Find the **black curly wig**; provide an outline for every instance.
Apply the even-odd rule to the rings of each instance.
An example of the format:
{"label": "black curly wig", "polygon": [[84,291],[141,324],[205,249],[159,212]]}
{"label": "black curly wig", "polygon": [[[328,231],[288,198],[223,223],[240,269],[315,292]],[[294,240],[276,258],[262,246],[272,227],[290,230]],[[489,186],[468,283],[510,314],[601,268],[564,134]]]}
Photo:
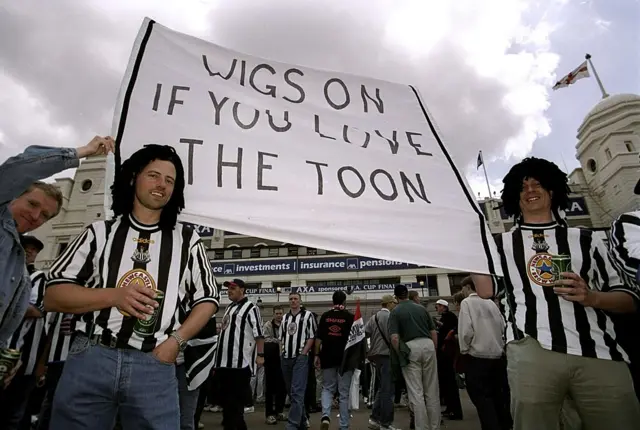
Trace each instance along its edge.
{"label": "black curly wig", "polygon": [[116,173],[114,182],[111,187],[112,197],[112,209],[115,216],[126,215],[132,213],[135,194],[135,187],[137,175],[150,163],[155,160],[161,160],[170,162],[175,166],[176,176],[172,196],[162,211],[160,219],[160,228],[164,230],[171,230],[175,227],[178,215],[185,206],[184,190],[185,186],[184,169],[180,158],[172,146],[150,144],[137,151],[128,159],[124,161]]}
{"label": "black curly wig", "polygon": [[568,179],[567,174],[560,170],[556,164],[545,159],[529,157],[524,159],[519,163],[512,167],[503,180],[504,187],[501,195],[502,205],[506,214],[513,217],[517,220],[521,219],[520,198],[520,194],[522,190],[524,180],[530,178],[537,180],[545,190],[551,193],[551,210],[558,221],[558,209],[565,210],[570,207],[569,196],[570,190],[568,186]]}

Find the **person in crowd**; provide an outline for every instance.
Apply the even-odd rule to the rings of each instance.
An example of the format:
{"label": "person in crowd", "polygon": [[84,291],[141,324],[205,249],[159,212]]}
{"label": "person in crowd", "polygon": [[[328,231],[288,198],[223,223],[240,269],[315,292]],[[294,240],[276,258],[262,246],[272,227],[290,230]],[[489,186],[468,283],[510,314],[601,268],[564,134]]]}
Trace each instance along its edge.
{"label": "person in crowd", "polygon": [[198,334],[188,341],[184,352],[180,352],[176,360],[176,377],[178,382],[180,415],[180,430],[192,430],[198,427],[200,421],[195,419],[196,414],[199,418],[198,404],[200,391],[205,384],[213,368],[216,348],[217,346],[216,319],[214,315],[205,325]]}
{"label": "person in crowd", "polygon": [[415,290],[411,290],[410,292],[409,290],[409,299],[417,304],[421,305],[420,296],[419,297],[419,292]]}
{"label": "person in crowd", "polygon": [[187,342],[198,334],[216,312],[219,301],[218,289],[203,243],[194,229],[176,221],[184,205],[184,169],[179,156],[171,146],[146,145],[117,167],[112,193],[114,219],[92,222],[53,263],[47,277],[48,281],[44,301],[46,310],[84,315],[76,324],[76,332],[54,399],[50,426],[54,428],[111,430],[117,415],[125,428],[175,429],[180,427],[178,387],[175,364],[179,353],[187,347]]}
{"label": "person in crowd", "polygon": [[240,279],[234,279],[224,283],[231,304],[226,309],[223,319],[216,352],[215,366],[221,388],[224,392],[220,395],[223,417],[223,429],[228,430],[246,430],[247,426],[244,420],[244,409],[246,402],[247,392],[254,363],[258,366],[264,365],[264,338],[262,330],[262,321],[258,307],[246,297],[246,284]]}
{"label": "person in crowd", "polygon": [[[307,385],[305,391],[305,399],[304,399],[306,414],[308,418],[314,412],[322,411],[318,407],[318,400],[316,396],[316,380],[315,373],[317,369],[314,364],[316,355],[314,346],[309,352],[308,360],[309,366],[308,370]],[[312,312],[315,327],[318,327],[318,315],[314,312]],[[301,306],[301,309],[305,310],[305,306]]]}
{"label": "person in crowd", "polygon": [[280,356],[281,346],[281,336],[283,312],[282,307],[278,305],[273,307],[273,318],[264,324],[263,332],[265,337],[265,377],[266,387],[265,404],[266,424],[271,425],[276,425],[278,421],[283,421],[287,418],[283,415],[286,392],[282,372]]}
{"label": "person in crowd", "polygon": [[[456,334],[455,339],[456,351],[454,359],[454,368],[456,380],[459,389],[465,389],[466,387],[465,378],[467,355],[461,354],[458,342],[458,337]],[[465,291],[470,291],[465,285],[462,290],[452,295],[452,299],[457,313],[459,314],[462,301],[466,299],[468,295]],[[472,278],[466,277],[470,280]]]}
{"label": "person in crowd", "polygon": [[[0,313],[0,348],[7,348],[7,343],[22,321],[29,303],[31,284],[28,273],[25,269],[26,262],[24,250],[19,240],[20,235],[34,230],[53,218],[59,213],[63,200],[61,192],[53,185],[39,181],[67,169],[79,167],[79,160],[87,156],[105,154],[114,150],[114,141],[109,137],[100,137],[96,136],[87,145],[77,148],[56,148],[40,146],[30,146],[23,153],[7,159],[0,167],[0,241],[3,245],[0,249]],[[7,385],[20,367],[20,362],[5,379],[0,386]]]}
{"label": "person in crowd", "polygon": [[69,347],[72,342],[72,336],[75,330],[75,320],[72,314],[68,314],[53,312],[49,312],[46,316],[45,326],[47,337],[47,344],[45,348],[46,378],[46,382],[45,386],[46,392],[44,398],[38,417],[38,421],[37,430],[48,430],[50,422],[52,403],[69,351]]}
{"label": "person in crowd", "polygon": [[436,309],[440,317],[438,324],[438,348],[437,353],[439,388],[446,410],[442,412],[442,415],[452,420],[461,420],[463,417],[458,386],[455,375],[454,363],[456,358],[457,344],[455,337],[458,326],[458,320],[455,314],[449,310],[449,304],[446,300],[440,299],[436,303]]}
{"label": "person in crowd", "polygon": [[[640,264],[640,211],[635,211],[622,214],[612,223],[609,245],[609,251],[614,265],[617,269],[626,285],[634,285],[636,289],[640,289],[640,276],[639,272]],[[629,356],[629,366],[637,398],[640,400],[640,330],[640,310],[638,306],[635,311],[627,314],[609,313],[614,322],[616,338]],[[634,194],[640,194],[640,180],[634,188]]]}
{"label": "person in crowd", "polygon": [[34,236],[30,235],[20,235],[20,241],[25,253],[25,260],[28,273],[31,275],[36,271],[35,264],[38,255],[42,250],[44,248],[44,244],[40,240]]}
{"label": "person in crowd", "polygon": [[[452,296],[452,299],[456,308],[456,312],[460,313],[461,302],[465,299],[470,295],[464,292],[466,291],[459,291]],[[470,276],[468,280],[471,280]],[[469,286],[465,286],[466,289]]]}
{"label": "person in crowd", "polygon": [[255,376],[251,380],[251,388],[252,392],[255,397],[255,402],[258,404],[263,404],[265,401],[265,371],[264,366],[260,366],[255,369]]}
{"label": "person in crowd", "polygon": [[392,346],[405,361],[402,371],[407,388],[410,403],[415,416],[415,428],[421,430],[439,430],[441,420],[436,352],[438,339],[433,321],[424,308],[408,299],[408,290],[406,286],[399,284],[394,289],[394,294],[400,303],[391,312],[389,319],[389,330]]}
{"label": "person in crowd", "polygon": [[24,363],[7,389],[0,392],[0,402],[2,413],[0,413],[0,428],[8,430],[29,430],[31,426],[31,416],[28,412],[28,407],[31,394],[36,387],[44,378],[44,365],[38,366],[44,350],[46,336],[44,335],[45,317],[43,306],[43,299],[45,287],[45,274],[40,270],[31,275],[32,288],[30,298],[30,304],[23,320],[9,342],[9,348],[21,351],[21,358]]}
{"label": "person in crowd", "polygon": [[299,293],[292,291],[289,295],[290,310],[283,318],[281,339],[282,345],[282,356],[281,361],[284,380],[291,404],[286,427],[287,430],[297,430],[301,428],[309,428],[309,421],[306,415],[304,400],[309,370],[308,354],[313,347],[316,329],[314,317],[310,311],[301,309],[301,298]]}
{"label": "person in crowd", "polygon": [[395,307],[395,301],[393,295],[384,295],[381,300],[381,309],[369,319],[365,327],[365,335],[369,338],[371,343],[368,355],[369,359],[374,366],[376,378],[379,382],[375,395],[371,415],[369,421],[369,429],[394,430],[394,407],[393,403],[394,391],[394,380],[396,376],[391,366],[391,339],[388,325],[390,313]]}
{"label": "person in crowd", "polygon": [[468,298],[461,300],[458,323],[458,338],[461,355],[467,355],[466,368],[466,378],[467,390],[470,398],[477,410],[482,430],[510,430],[512,426],[511,416],[509,410],[509,393],[504,389],[502,381],[506,380],[506,361],[504,355],[504,334],[505,322],[498,308],[492,300],[479,297],[475,292],[475,287],[472,280],[469,278],[462,282],[472,291]]}
{"label": "person in crowd", "polygon": [[345,349],[354,320],[354,315],[345,308],[346,298],[345,291],[335,291],[332,298],[333,308],[321,315],[315,341],[315,367],[322,369],[323,386],[321,399],[322,407],[321,430],[328,430],[331,422],[331,410],[334,394],[337,390],[339,394],[339,428],[343,430],[348,429],[350,424],[349,401],[349,392],[354,371],[348,370],[340,374]]}
{"label": "person in crowd", "polygon": [[[635,311],[639,296],[637,285],[623,282],[607,256],[607,248],[601,239],[591,231],[568,227],[562,212],[569,207],[567,176],[553,163],[543,159],[530,157],[512,167],[503,180],[502,202],[507,215],[514,217],[515,225],[511,231],[495,236],[504,278],[495,285],[493,276],[474,274],[473,278],[478,296],[489,299],[497,293],[502,297],[507,319],[506,338],[507,369],[511,394],[511,407],[515,430],[556,428],[562,405],[570,394],[585,429],[622,428],[635,428],[640,420],[640,406],[635,396],[630,373],[626,363],[628,356],[618,342],[609,313],[629,313]],[[565,255],[570,257],[570,265],[564,273],[554,269],[554,256]]]}

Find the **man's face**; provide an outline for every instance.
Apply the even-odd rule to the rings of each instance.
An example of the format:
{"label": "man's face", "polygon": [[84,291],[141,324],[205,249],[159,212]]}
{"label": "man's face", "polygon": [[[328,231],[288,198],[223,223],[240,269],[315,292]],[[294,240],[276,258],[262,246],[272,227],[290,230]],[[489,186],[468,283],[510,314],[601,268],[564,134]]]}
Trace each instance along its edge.
{"label": "man's face", "polygon": [[16,228],[19,233],[25,233],[35,230],[53,217],[58,212],[58,205],[56,199],[49,196],[39,188],[33,188],[32,190],[20,196],[12,201],[9,205],[9,209],[16,224]]}
{"label": "man's face", "polygon": [[436,309],[439,315],[446,311],[447,307],[444,307],[446,306],[440,304],[436,304]]}
{"label": "man's face", "polygon": [[227,289],[227,294],[230,301],[235,302],[242,300],[244,297],[244,289],[241,288],[234,284],[230,284]]}
{"label": "man's face", "polygon": [[550,213],[551,211],[551,194],[541,186],[540,182],[533,178],[525,178],[522,185],[522,189],[520,193],[520,208],[522,213],[525,218],[529,215],[534,215]]}
{"label": "man's face", "polygon": [[39,252],[38,248],[32,245],[27,245],[24,247],[26,262],[28,264],[33,264],[35,261]]}
{"label": "man's face", "polygon": [[136,182],[136,191],[135,189],[136,200],[144,207],[151,210],[161,210],[169,201],[172,195],[174,189],[176,174],[175,167],[172,162],[161,160],[153,160],[137,175]]}
{"label": "man's face", "polygon": [[296,310],[300,308],[300,296],[297,295],[297,294],[293,294],[289,296],[289,302],[291,309],[292,309]]}
{"label": "man's face", "polygon": [[274,319],[277,323],[281,323],[283,316],[283,311],[282,309],[278,309],[274,311]]}

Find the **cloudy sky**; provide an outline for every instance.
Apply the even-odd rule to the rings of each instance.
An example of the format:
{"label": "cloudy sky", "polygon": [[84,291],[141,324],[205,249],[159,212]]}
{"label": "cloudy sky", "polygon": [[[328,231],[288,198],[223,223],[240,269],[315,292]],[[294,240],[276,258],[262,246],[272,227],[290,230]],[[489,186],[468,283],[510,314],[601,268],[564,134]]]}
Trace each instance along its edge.
{"label": "cloudy sky", "polygon": [[570,171],[579,165],[575,158],[576,131],[588,110],[600,99],[600,92],[593,77],[552,93],[552,84],[583,61],[585,52],[589,52],[609,94],[640,91],[640,59],[638,55],[640,4],[638,0],[365,0],[147,0],[20,0],[0,0],[0,162],[31,144],[78,146],[95,134],[109,134],[115,99],[134,39],[144,15],[170,27],[245,53],[291,63],[351,73],[418,85],[448,147],[465,170],[475,192],[487,193],[483,175],[474,168],[478,149],[483,151],[493,189],[499,191],[501,179],[511,165],[528,154],[551,159]]}

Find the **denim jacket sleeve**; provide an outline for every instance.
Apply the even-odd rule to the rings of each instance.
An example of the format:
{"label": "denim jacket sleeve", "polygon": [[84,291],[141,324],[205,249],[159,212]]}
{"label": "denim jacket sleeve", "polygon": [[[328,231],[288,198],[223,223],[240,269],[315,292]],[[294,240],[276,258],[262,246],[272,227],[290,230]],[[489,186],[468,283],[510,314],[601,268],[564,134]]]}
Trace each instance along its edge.
{"label": "denim jacket sleeve", "polygon": [[74,168],[79,166],[79,161],[76,150],[72,148],[62,148],[39,146],[29,146],[24,152],[8,159],[0,166],[0,200],[0,204],[5,203],[17,197],[25,191],[33,182],[46,178],[69,168]]}

